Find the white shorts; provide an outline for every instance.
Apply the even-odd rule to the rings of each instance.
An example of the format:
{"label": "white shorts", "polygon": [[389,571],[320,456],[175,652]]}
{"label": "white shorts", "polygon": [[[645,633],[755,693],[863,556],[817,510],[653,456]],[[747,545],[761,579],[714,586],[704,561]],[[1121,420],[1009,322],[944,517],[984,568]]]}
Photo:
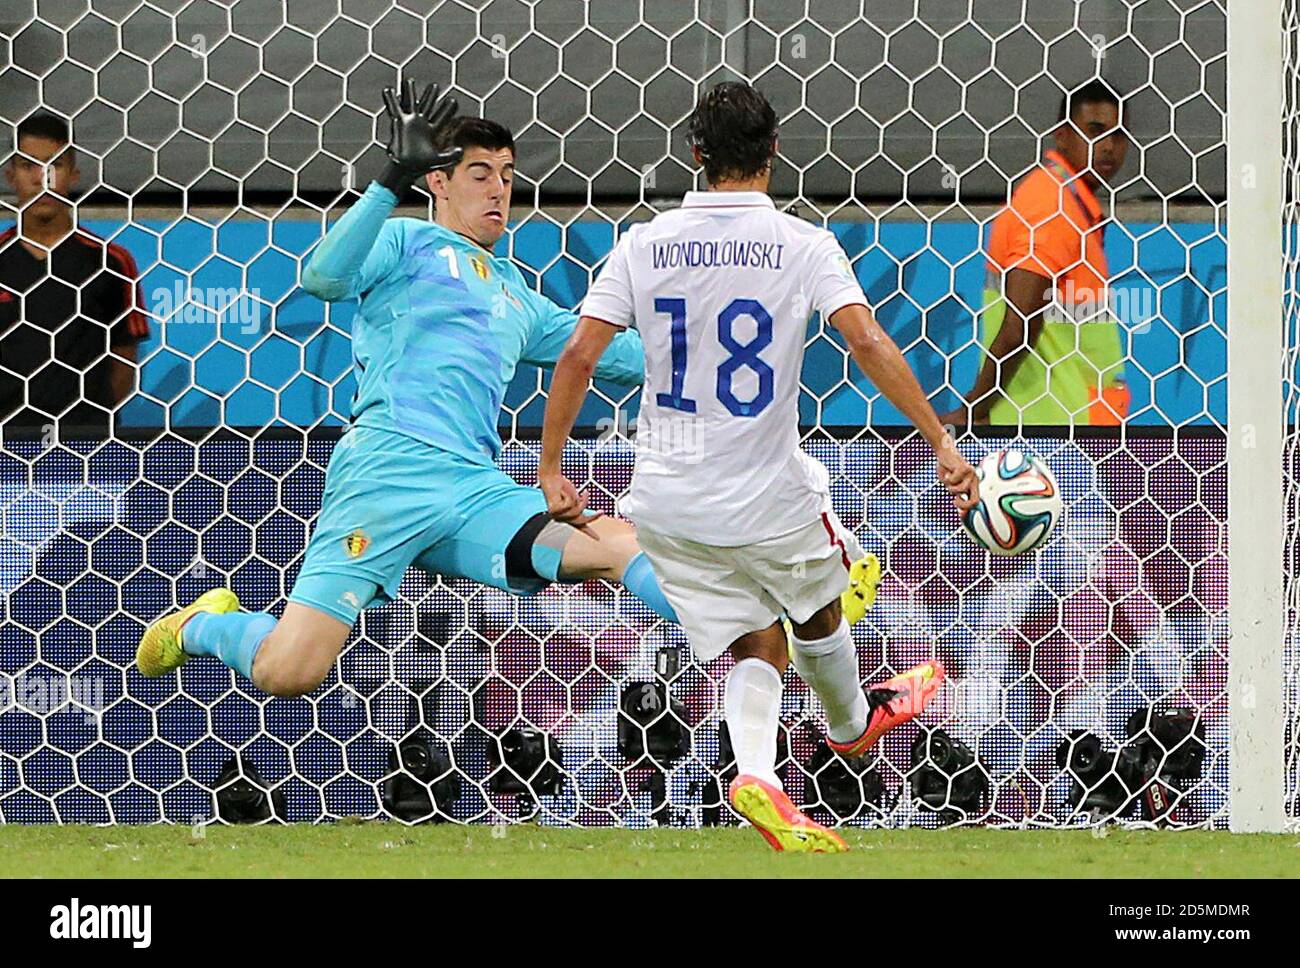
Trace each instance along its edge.
{"label": "white shorts", "polygon": [[784,614],[799,624],[838,598],[846,588],[850,565],[864,555],[856,538],[829,509],[814,522],[795,531],[749,545],[726,547],[703,544],[638,528],[638,543],[650,560],[664,594],[676,612],[697,658],[704,663],[717,657],[743,635],[769,627]]}

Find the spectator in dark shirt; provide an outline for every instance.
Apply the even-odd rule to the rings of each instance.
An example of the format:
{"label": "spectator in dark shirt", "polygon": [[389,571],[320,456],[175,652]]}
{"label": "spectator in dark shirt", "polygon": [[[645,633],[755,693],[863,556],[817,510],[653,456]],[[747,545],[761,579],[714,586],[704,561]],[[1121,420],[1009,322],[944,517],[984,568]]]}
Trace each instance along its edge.
{"label": "spectator in dark shirt", "polygon": [[44,112],[29,117],[17,126],[17,152],[5,167],[5,179],[17,195],[18,223],[0,235],[0,419],[4,430],[58,428],[62,434],[103,433],[110,427],[111,412],[134,390],[138,342],[148,334],[134,260],[126,250],[78,227],[70,197],[80,177],[68,123]]}

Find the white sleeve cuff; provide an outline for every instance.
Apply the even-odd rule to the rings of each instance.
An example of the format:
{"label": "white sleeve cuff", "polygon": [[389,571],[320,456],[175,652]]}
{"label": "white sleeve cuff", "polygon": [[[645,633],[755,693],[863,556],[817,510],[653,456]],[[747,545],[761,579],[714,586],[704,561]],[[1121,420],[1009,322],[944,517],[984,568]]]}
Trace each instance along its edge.
{"label": "white sleeve cuff", "polygon": [[850,305],[859,304],[870,310],[870,305],[859,285],[847,285],[837,290],[824,300],[819,308],[823,318],[827,319],[842,308]]}
{"label": "white sleeve cuff", "polygon": [[625,329],[630,327],[633,321],[625,306],[621,305],[621,301],[609,299],[603,299],[593,294],[587,297],[581,304],[578,313],[580,317],[590,317],[598,319],[615,326]]}

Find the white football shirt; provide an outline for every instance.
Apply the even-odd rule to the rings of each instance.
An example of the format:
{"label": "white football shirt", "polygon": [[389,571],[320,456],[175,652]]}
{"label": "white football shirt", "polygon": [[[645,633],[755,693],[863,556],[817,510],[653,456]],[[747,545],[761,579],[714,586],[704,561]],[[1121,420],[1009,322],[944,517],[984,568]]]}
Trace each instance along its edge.
{"label": "white football shirt", "polygon": [[798,447],[798,399],[808,320],[815,310],[825,318],[849,304],[868,304],[841,246],[830,232],[778,211],[764,192],[688,192],[681,206],[623,234],[582,304],[580,314],[641,331],[647,369],[636,433],[636,470],[620,510],[640,526],[675,537],[721,546],[745,545],[786,534],[817,519],[826,506],[826,471]]}

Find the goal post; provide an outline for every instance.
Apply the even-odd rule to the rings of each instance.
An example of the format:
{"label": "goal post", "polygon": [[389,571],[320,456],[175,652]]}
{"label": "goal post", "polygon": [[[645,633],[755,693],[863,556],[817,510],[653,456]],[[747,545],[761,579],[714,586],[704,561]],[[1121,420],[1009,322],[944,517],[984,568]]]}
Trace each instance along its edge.
{"label": "goal post", "polygon": [[1283,417],[1282,378],[1278,365],[1283,345],[1283,6],[1294,7],[1292,0],[1235,0],[1227,5],[1227,118],[1228,419],[1229,665],[1230,773],[1231,829],[1239,832],[1276,831],[1284,829],[1284,748],[1285,716],[1283,662]]}

